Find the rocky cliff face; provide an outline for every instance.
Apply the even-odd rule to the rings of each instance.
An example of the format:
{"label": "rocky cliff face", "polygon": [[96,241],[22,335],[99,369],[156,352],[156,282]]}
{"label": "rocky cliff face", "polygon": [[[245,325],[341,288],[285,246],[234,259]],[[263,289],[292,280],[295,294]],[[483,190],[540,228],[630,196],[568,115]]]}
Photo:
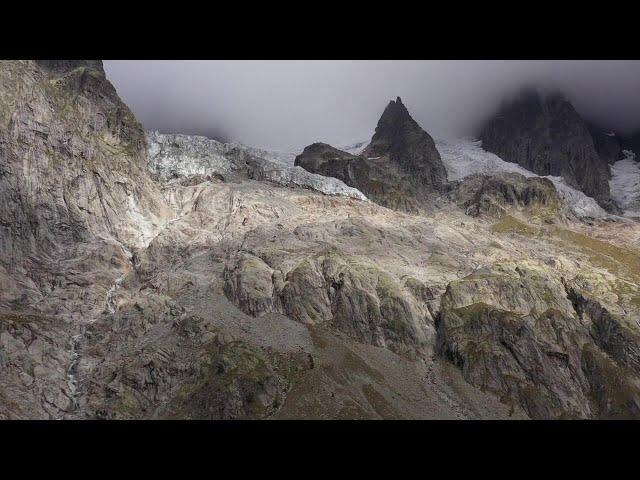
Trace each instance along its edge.
{"label": "rocky cliff face", "polygon": [[340,179],[345,183],[361,191],[373,201],[390,208],[412,211],[430,208],[436,201],[435,193],[443,191],[446,180],[446,171],[432,138],[413,120],[400,98],[390,102],[382,114],[371,142],[360,155],[353,155],[322,143],[318,143],[308,146],[295,160],[295,164],[311,172]]}
{"label": "rocky cliff face", "polygon": [[172,214],[147,171],[144,131],[105,76],[100,61],[2,61],[0,67],[0,200],[0,309],[3,313],[2,328],[2,391],[9,396],[0,409],[2,416],[59,418],[66,411],[74,408],[75,382],[69,375],[75,360],[75,337],[83,324],[96,319],[107,308],[106,300],[116,279],[132,268],[130,258],[136,250],[143,247]]}
{"label": "rocky cliff face", "polygon": [[[495,174],[490,167],[446,185],[428,137],[408,117],[398,100],[389,106],[364,156],[352,155],[325,145],[308,147],[301,159],[313,170],[340,173],[395,210],[361,199],[360,192],[336,180],[278,163],[256,149],[177,135],[145,135],[95,62],[1,62],[0,67],[0,136],[0,219],[0,418],[138,419],[353,418],[640,418],[640,223],[593,216],[585,222],[569,208],[553,180],[509,172]],[[440,193],[438,210],[426,202]]]}
{"label": "rocky cliff face", "polygon": [[[141,126],[120,99],[104,74],[100,62],[86,61],[6,61],[0,68],[0,154],[1,163],[0,197],[3,207],[0,217],[0,276],[4,276],[3,284],[17,283],[0,293],[0,306],[15,310],[32,309],[35,304],[42,313],[65,313],[76,319],[84,319],[98,312],[117,271],[123,271],[129,263],[127,252],[144,246],[171,215],[157,187],[147,173],[145,137]],[[110,267],[96,272],[88,259],[93,255],[106,259]]]}
{"label": "rocky cliff face", "polygon": [[525,168],[541,175],[561,176],[571,185],[596,199],[603,208],[616,212],[617,208],[610,198],[607,159],[598,154],[588,127],[570,103],[557,94],[543,98],[535,91],[527,90],[520,93],[515,100],[505,104],[499,112],[484,125],[480,134],[483,148],[496,154],[506,161],[517,163]]}
{"label": "rocky cliff face", "polygon": [[622,138],[620,142],[622,150],[627,150],[634,153],[636,160],[640,158],[640,132],[635,132],[630,135]]}
{"label": "rocky cliff face", "polygon": [[621,138],[613,132],[607,131],[592,125],[589,125],[589,129],[594,143],[595,148],[599,156],[611,165],[624,158]]}
{"label": "rocky cliff face", "polygon": [[[518,402],[532,418],[635,418],[640,412],[640,383],[633,369],[635,353],[625,354],[616,361],[612,346],[603,344],[599,330],[622,332],[619,342],[635,344],[635,334],[625,329],[624,320],[611,315],[596,302],[586,300],[569,287],[565,290],[559,278],[525,265],[506,265],[496,264],[450,284],[443,298],[438,337],[440,351],[460,367],[468,380],[481,388],[493,391],[506,400]],[[591,308],[591,316],[584,313]]]}

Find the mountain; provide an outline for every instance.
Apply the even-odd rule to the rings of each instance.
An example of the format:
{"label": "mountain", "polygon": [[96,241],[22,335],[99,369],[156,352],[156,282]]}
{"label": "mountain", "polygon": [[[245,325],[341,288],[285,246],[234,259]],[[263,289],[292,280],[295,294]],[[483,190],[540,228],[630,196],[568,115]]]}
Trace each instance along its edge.
{"label": "mountain", "polygon": [[613,132],[604,130],[590,124],[589,128],[594,144],[595,149],[600,157],[605,160],[611,165],[624,158],[621,138]]}
{"label": "mountain", "polygon": [[391,208],[412,211],[428,208],[434,203],[437,193],[442,191],[446,183],[446,171],[431,136],[420,127],[411,116],[399,97],[388,104],[378,122],[375,132],[368,146],[358,155],[353,155],[322,143],[316,143],[309,146],[295,159],[295,164],[311,172],[340,179],[346,184],[358,189],[374,202]]}
{"label": "mountain", "polygon": [[[70,318],[81,318],[101,311],[98,299],[104,298],[114,277],[119,276],[129,263],[127,252],[143,247],[173,215],[148,172],[144,131],[129,109],[119,98],[98,61],[6,61],[0,70],[0,121],[4,126],[0,131],[0,153],[2,173],[0,177],[0,200],[3,206],[0,216],[1,265],[0,276],[12,278],[13,287],[0,291],[0,306],[17,310],[28,309],[37,304],[39,313],[63,313]],[[112,260],[106,265],[96,266],[86,260],[94,254]],[[85,285],[81,299],[66,290],[69,285]]]}
{"label": "mountain", "polygon": [[[0,61],[0,196],[5,206],[0,213],[0,419],[479,419],[640,418],[640,222],[607,214],[559,177],[542,177],[466,141],[436,143],[414,123],[398,99],[387,107],[370,144],[357,156],[324,145],[308,147],[295,161],[309,166],[313,173],[260,149],[193,136],[144,132],[95,61]],[[346,180],[324,176],[323,171],[340,173]]]}
{"label": "mountain", "polygon": [[133,268],[131,259],[171,217],[172,213],[148,172],[144,130],[105,76],[100,61],[2,61],[0,67],[0,200],[3,206],[0,211],[0,304],[3,343],[0,415],[22,418],[59,418],[75,404],[75,383],[67,376],[74,367],[74,340],[85,325],[99,317],[108,306],[109,293],[117,279]]}
{"label": "mountain", "polygon": [[632,152],[636,155],[636,159],[640,159],[640,132],[635,132],[630,135],[621,139],[621,150],[628,150]]}
{"label": "mountain", "polygon": [[609,184],[608,157],[601,157],[596,150],[589,128],[570,103],[559,94],[554,94],[543,97],[535,90],[525,88],[513,99],[505,103],[496,115],[489,119],[481,129],[480,137],[484,149],[540,175],[562,176],[569,185],[579,189],[596,200],[605,209],[615,213],[619,210],[610,197]]}

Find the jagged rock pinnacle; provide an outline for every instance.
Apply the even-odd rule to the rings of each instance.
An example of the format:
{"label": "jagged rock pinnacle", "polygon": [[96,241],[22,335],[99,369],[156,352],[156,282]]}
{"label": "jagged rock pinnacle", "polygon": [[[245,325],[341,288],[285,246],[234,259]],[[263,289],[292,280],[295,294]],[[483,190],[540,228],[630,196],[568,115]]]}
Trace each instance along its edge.
{"label": "jagged rock pinnacle", "polygon": [[358,158],[325,144],[317,144],[307,147],[301,155],[296,158],[296,164],[312,172],[337,178],[350,186],[357,188],[374,201],[388,207],[412,211],[427,206],[432,201],[428,197],[431,193],[439,191],[446,182],[446,171],[431,136],[420,127],[411,116],[399,97],[394,101],[390,101],[380,118],[370,144]]}

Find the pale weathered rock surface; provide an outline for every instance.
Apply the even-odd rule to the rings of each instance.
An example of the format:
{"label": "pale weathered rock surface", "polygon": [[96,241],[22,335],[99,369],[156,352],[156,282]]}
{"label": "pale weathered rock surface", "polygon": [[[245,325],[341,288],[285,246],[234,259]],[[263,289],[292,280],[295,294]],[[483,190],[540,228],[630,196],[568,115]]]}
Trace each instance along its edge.
{"label": "pale weathered rock surface", "polygon": [[[395,101],[391,113],[403,119],[397,132],[382,121],[369,149],[387,157],[375,167],[399,181],[411,175],[421,180],[397,191],[393,210],[369,201],[331,179],[287,169],[259,150],[192,137],[150,134],[148,140],[95,61],[25,62],[0,62],[0,120],[8,127],[0,132],[0,220],[0,418],[188,418],[211,419],[270,418],[638,418],[640,311],[640,224],[628,219],[594,218],[582,222],[569,210],[550,180],[513,174],[477,175],[449,185],[436,162],[421,172],[420,166],[435,160],[429,137],[414,128]],[[428,202],[415,210],[404,207],[426,201],[438,195],[438,209]]]}

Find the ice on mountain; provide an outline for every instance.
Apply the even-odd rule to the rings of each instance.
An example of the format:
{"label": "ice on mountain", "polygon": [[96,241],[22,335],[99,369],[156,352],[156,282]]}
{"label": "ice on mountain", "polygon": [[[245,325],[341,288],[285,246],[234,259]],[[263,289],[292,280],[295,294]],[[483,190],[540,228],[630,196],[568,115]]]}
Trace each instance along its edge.
{"label": "ice on mountain", "polygon": [[611,166],[611,170],[610,189],[612,197],[624,211],[624,216],[631,217],[640,218],[640,164],[635,161],[635,154],[628,150],[623,150],[625,158],[617,162]]}
{"label": "ice on mountain", "polygon": [[251,170],[251,177],[257,180],[269,181],[284,186],[295,186],[315,190],[328,195],[346,196],[366,201],[366,196],[356,189],[348,186],[338,179],[314,174],[293,165],[296,154],[292,152],[273,151],[247,146],[237,143],[224,143],[201,136],[174,134],[162,134],[158,132],[149,132],[147,137],[149,148],[149,170],[155,178],[165,182],[175,178],[191,177],[196,175],[209,176],[218,174],[224,176],[245,170]]}
{"label": "ice on mountain", "polygon": [[[496,155],[481,148],[481,141],[469,138],[451,140],[437,139],[436,145],[448,174],[448,180],[453,181],[460,180],[472,174],[479,174],[492,175],[499,172],[508,172],[519,173],[526,177],[535,177],[539,176],[515,163],[507,162]],[[609,215],[598,205],[595,200],[578,190],[567,185],[562,177],[550,176],[545,176],[553,182],[560,196],[564,200],[575,215],[579,217],[603,218]]]}

